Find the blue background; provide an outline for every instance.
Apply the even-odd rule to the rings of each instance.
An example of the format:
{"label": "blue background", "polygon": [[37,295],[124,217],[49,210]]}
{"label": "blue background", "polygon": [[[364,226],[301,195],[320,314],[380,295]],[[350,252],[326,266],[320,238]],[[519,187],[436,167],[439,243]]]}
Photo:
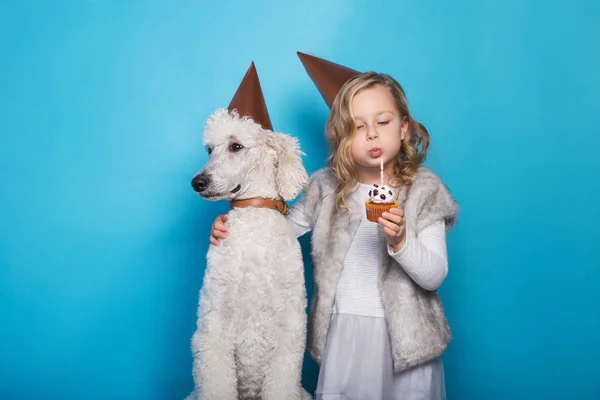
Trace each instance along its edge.
{"label": "blue background", "polygon": [[[600,4],[593,1],[307,1],[289,2],[277,1],[1,1],[0,9],[0,399],[182,399],[192,388],[190,338],[194,330],[197,298],[203,275],[210,223],[227,205],[200,200],[192,191],[189,180],[207,159],[200,140],[205,119],[218,107],[227,106],[251,61],[255,60],[275,129],[299,137],[309,173],[325,165],[327,153],[323,130],[328,111],[295,54],[297,49],[361,70],[389,72],[404,85],[415,117],[427,125],[433,140],[427,163],[446,181],[463,209],[459,225],[449,236],[450,273],[441,291],[456,338],[445,355],[448,399],[600,399],[600,296],[596,290],[600,276],[599,235],[600,207],[600,40]],[[309,359],[305,362],[304,385],[313,390],[318,369]]]}

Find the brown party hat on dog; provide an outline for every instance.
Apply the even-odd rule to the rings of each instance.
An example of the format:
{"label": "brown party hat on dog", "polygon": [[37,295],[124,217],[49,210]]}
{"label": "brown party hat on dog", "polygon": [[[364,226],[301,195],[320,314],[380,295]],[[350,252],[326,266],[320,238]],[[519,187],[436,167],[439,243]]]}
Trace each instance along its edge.
{"label": "brown party hat on dog", "polygon": [[230,111],[236,110],[240,116],[246,116],[251,118],[265,129],[273,131],[271,122],[254,62],[252,62],[228,107]]}
{"label": "brown party hat on dog", "polygon": [[297,52],[298,56],[303,64],[308,74],[323,97],[330,109],[335,98],[342,87],[349,79],[361,73],[360,72],[338,64],[313,56],[299,52]]}

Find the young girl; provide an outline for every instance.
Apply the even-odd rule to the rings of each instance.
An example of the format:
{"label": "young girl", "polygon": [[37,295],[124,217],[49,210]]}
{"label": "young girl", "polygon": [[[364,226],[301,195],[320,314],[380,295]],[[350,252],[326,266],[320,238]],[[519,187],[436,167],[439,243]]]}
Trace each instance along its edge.
{"label": "young girl", "polygon": [[[429,135],[425,128],[411,117],[402,87],[388,75],[369,72],[355,76],[345,83],[333,103],[326,130],[331,152],[328,168],[318,171],[311,177],[302,197],[291,210],[287,219],[298,237],[312,230],[312,248],[316,288],[310,309],[308,347],[310,354],[321,365],[316,394],[318,400],[383,399],[397,400],[418,399],[436,400],[446,398],[441,357],[452,336],[437,291],[448,271],[445,236],[459,215],[457,205],[445,186],[435,174],[421,166],[429,143]],[[366,219],[365,206],[381,178],[380,169],[383,160],[384,184],[395,188],[399,206],[383,214],[376,224]],[[216,218],[210,241],[215,245],[226,236],[226,216]]]}

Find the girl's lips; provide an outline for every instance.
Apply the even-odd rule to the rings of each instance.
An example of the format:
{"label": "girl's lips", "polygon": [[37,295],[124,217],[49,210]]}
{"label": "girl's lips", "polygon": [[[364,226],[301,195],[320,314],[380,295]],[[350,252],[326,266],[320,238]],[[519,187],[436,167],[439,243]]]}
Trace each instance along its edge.
{"label": "girl's lips", "polygon": [[371,157],[375,158],[379,157],[382,153],[382,149],[378,148],[374,148],[368,151],[368,152]]}

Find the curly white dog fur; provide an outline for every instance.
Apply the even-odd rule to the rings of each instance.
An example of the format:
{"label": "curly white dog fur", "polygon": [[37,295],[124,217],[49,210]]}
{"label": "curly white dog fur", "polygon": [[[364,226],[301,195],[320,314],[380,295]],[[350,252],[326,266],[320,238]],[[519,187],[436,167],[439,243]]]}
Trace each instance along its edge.
{"label": "curly white dog fur", "polygon": [[[312,398],[301,387],[301,371],[306,342],[306,294],[301,249],[283,214],[272,209],[248,207],[230,210],[228,222],[228,237],[218,246],[210,246],[207,256],[207,265],[199,301],[197,329],[192,340],[194,362],[193,371],[195,390],[187,399],[222,400],[249,399],[276,400],[299,400]],[[239,117],[236,112],[220,109],[210,117],[206,125],[203,140],[210,154],[210,160],[194,179],[202,181],[196,189],[202,197],[212,200],[234,200],[260,197],[265,198],[290,200],[296,197],[307,181],[307,174],[303,166],[298,141],[291,136],[266,130],[252,120]]]}

